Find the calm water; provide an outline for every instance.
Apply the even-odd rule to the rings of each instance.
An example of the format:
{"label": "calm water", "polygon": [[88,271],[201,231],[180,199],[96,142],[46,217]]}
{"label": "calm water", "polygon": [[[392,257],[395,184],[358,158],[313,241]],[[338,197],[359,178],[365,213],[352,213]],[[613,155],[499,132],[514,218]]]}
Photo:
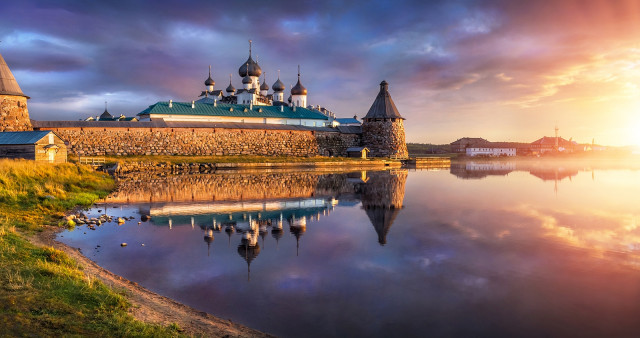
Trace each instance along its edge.
{"label": "calm water", "polygon": [[[217,316],[285,337],[370,336],[567,336],[639,336],[640,325],[640,169],[630,166],[517,164],[513,162],[471,163],[453,165],[450,170],[365,172],[332,174],[308,172],[266,172],[122,178],[119,191],[86,213],[89,217],[104,214],[136,217],[122,225],[108,223],[92,231],[83,226],[61,234],[61,241],[75,247],[104,267],[161,294]],[[142,215],[151,215],[151,220],[138,224]]]}

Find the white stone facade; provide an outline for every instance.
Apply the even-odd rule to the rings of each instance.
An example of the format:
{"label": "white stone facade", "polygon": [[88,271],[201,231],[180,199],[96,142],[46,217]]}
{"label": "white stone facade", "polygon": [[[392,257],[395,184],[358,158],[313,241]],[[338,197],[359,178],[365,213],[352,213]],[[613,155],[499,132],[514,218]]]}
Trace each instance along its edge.
{"label": "white stone facade", "polygon": [[516,147],[466,147],[466,155],[472,157],[478,156],[497,157],[506,156],[510,157],[512,156],[516,156]]}

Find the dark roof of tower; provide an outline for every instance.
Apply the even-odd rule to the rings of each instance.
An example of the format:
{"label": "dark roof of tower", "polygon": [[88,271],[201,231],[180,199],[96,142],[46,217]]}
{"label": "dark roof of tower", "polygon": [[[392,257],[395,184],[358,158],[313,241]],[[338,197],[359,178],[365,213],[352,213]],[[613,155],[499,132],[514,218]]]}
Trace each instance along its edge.
{"label": "dark roof of tower", "polygon": [[236,90],[234,86],[230,83],[228,87],[226,88],[226,92],[229,93],[235,92]]}
{"label": "dark roof of tower", "polygon": [[291,95],[307,95],[307,89],[301,84],[300,79],[301,74],[300,73],[300,65],[298,65],[298,80],[296,84],[291,90]]}
{"label": "dark roof of tower", "polygon": [[[251,76],[254,76],[259,77],[262,73],[262,71],[259,65],[252,59],[251,55],[250,55],[246,62],[239,68],[239,74],[242,78],[248,75]],[[247,73],[247,68],[248,70],[248,74]]]}
{"label": "dark roof of tower", "polygon": [[252,80],[250,76],[244,76],[242,82],[243,84],[247,84],[252,83]]}
{"label": "dark roof of tower", "polygon": [[10,95],[28,97],[23,93],[13,75],[11,71],[0,53],[0,95]]}
{"label": "dark roof of tower", "polygon": [[283,82],[278,78],[278,79],[272,86],[273,90],[276,92],[283,92],[286,88]]}
{"label": "dark roof of tower", "polygon": [[100,119],[102,119],[113,118],[113,117],[107,110],[106,108],[105,111],[100,115]]}
{"label": "dark roof of tower", "polygon": [[377,96],[368,112],[364,118],[366,119],[371,118],[399,118],[404,119],[399,113],[388,91],[388,83],[383,80],[380,84],[380,90]]}
{"label": "dark roof of tower", "polygon": [[260,87],[261,92],[262,91],[266,91],[264,90],[268,91],[269,90],[269,86],[268,86],[265,81]]}
{"label": "dark roof of tower", "polygon": [[307,95],[307,89],[300,83],[300,79],[298,76],[298,80],[296,84],[291,90],[291,94],[294,95]]}
{"label": "dark roof of tower", "polygon": [[215,82],[211,77],[211,64],[209,67],[209,74],[208,78],[204,81],[205,86],[215,86]]}

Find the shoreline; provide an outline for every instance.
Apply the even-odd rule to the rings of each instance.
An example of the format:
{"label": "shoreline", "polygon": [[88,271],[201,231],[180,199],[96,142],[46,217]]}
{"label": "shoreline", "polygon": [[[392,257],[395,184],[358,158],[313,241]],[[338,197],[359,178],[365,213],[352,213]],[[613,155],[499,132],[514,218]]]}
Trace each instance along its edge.
{"label": "shoreline", "polygon": [[99,265],[84,255],[79,249],[71,247],[57,240],[57,235],[65,229],[48,225],[44,225],[41,231],[27,237],[32,244],[42,247],[49,246],[64,252],[77,262],[85,276],[89,279],[97,279],[117,292],[124,291],[127,299],[132,304],[128,312],[136,319],[143,322],[166,326],[174,323],[178,325],[182,334],[193,336],[220,337],[276,337],[271,335],[228,320],[222,319],[202,311],[197,310],[167,297],[162,296],[147,289],[134,282],[115,274]]}

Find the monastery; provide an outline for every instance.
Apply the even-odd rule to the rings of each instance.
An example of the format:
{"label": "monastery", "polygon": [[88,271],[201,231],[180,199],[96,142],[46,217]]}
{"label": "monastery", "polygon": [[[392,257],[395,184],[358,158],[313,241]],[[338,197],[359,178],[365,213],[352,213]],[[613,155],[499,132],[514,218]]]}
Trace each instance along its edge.
{"label": "monastery", "polygon": [[54,131],[66,144],[69,152],[78,156],[129,155],[217,155],[310,156],[344,156],[357,150],[368,152],[370,156],[406,158],[408,154],[405,139],[403,120],[389,94],[387,81],[381,81],[379,93],[361,123],[354,118],[337,119],[333,113],[319,106],[308,105],[307,88],[303,86],[299,66],[297,83],[291,88],[289,96],[285,99],[285,84],[278,78],[270,88],[264,79],[261,67],[253,58],[250,44],[248,59],[239,67],[238,74],[242,80],[242,88],[236,90],[232,83],[232,76],[225,91],[215,89],[215,82],[211,76],[211,67],[199,99],[188,102],[156,102],[132,118],[112,116],[106,109],[99,117],[78,121],[38,121],[29,119],[27,108],[27,96],[23,94],[9,68],[0,54],[0,131],[17,131],[40,130]]}

